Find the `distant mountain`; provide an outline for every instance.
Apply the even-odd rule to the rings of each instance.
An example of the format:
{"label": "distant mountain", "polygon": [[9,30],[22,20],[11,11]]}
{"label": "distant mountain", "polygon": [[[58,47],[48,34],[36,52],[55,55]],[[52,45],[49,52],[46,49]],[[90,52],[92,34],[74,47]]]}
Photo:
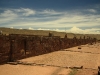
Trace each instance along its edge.
{"label": "distant mountain", "polygon": [[7,35],[12,34],[20,34],[33,35],[37,35],[48,36],[49,32],[53,33],[55,37],[56,36],[59,36],[63,38],[65,35],[66,33],[68,37],[69,38],[73,38],[75,36],[78,38],[80,38],[80,35],[83,39],[83,35],[84,36],[88,37],[86,36],[94,37],[100,40],[100,34],[76,34],[70,33],[60,32],[47,30],[34,30],[22,29],[18,29],[8,28],[0,27],[0,31],[4,32],[2,33]]}

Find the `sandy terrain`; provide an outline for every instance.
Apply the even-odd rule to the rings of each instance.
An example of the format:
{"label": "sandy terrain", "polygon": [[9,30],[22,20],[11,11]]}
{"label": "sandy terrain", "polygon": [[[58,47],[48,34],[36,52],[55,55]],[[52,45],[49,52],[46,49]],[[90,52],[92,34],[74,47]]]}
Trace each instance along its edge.
{"label": "sandy terrain", "polygon": [[77,72],[78,73],[74,75],[99,75],[97,74],[98,70],[96,69],[84,69],[80,70]]}
{"label": "sandy terrain", "polygon": [[15,65],[11,65],[7,64],[3,65],[0,66],[0,75],[7,75],[5,74],[10,75],[34,75],[32,74],[37,75],[68,75],[68,73],[72,70],[65,68],[68,67],[79,66],[83,66],[83,69],[77,71],[76,75],[97,75],[97,73],[98,69],[97,69],[100,64],[99,61],[100,63],[100,43],[96,43],[98,44],[88,45],[89,44],[80,46],[81,48],[82,49],[78,49],[78,46],[76,47],[71,48],[63,50],[50,53],[42,55],[37,56],[24,59],[18,61],[20,61],[26,63],[33,63],[38,65],[20,65],[22,64]]}
{"label": "sandy terrain", "polygon": [[70,69],[66,69],[57,67],[49,67],[51,66],[47,67],[49,66],[44,67],[40,66],[33,66],[19,65],[14,65],[4,64],[6,65],[1,65],[0,68],[0,75],[59,75],[64,74],[62,75],[69,73],[70,71]]}
{"label": "sandy terrain", "polygon": [[25,62],[27,62],[30,63],[28,62],[40,64],[51,65],[64,67],[73,66],[84,66],[84,68],[88,68],[97,69],[98,65],[100,65],[100,58],[99,60],[100,56],[100,49],[99,51],[100,47],[99,44],[100,46],[99,42],[98,44],[92,45],[84,45],[80,46],[82,47],[82,49],[78,49],[78,47],[75,47],[67,49],[60,51],[53,52],[51,53],[38,56],[33,57],[20,60],[20,61]]}

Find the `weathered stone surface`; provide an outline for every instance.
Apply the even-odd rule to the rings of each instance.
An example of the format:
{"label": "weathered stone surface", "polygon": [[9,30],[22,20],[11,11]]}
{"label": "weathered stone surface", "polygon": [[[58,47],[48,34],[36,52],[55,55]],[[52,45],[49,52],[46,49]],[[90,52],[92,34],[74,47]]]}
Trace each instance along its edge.
{"label": "weathered stone surface", "polygon": [[24,58],[28,57],[33,56],[44,54],[56,51],[63,49],[64,49],[80,45],[84,45],[84,44],[96,42],[96,39],[91,39],[93,38],[89,39],[90,38],[84,39],[78,39],[75,37],[72,39],[67,38],[67,36],[64,38],[60,38],[60,36],[51,36],[53,37],[48,36],[44,36],[30,35],[13,34],[12,34],[8,35],[0,35],[0,58],[1,56],[0,61],[0,63],[4,62],[13,61]]}

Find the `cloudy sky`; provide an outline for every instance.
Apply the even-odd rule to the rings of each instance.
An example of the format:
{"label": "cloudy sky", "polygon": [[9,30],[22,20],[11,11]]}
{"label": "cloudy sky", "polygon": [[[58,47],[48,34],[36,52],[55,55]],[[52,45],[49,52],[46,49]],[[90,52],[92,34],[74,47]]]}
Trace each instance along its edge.
{"label": "cloudy sky", "polygon": [[91,33],[100,34],[100,0],[0,0],[0,27],[18,28],[21,29],[27,29],[47,30],[51,30],[62,31],[78,33]]}

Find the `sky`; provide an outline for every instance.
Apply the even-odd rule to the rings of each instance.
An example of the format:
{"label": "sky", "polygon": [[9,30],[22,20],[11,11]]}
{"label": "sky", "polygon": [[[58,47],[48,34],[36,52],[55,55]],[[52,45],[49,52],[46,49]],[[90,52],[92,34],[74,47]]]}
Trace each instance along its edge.
{"label": "sky", "polygon": [[100,0],[0,0],[0,27],[4,27],[13,28],[21,29],[38,30],[51,30],[63,32],[81,33],[86,34],[100,34]]}

